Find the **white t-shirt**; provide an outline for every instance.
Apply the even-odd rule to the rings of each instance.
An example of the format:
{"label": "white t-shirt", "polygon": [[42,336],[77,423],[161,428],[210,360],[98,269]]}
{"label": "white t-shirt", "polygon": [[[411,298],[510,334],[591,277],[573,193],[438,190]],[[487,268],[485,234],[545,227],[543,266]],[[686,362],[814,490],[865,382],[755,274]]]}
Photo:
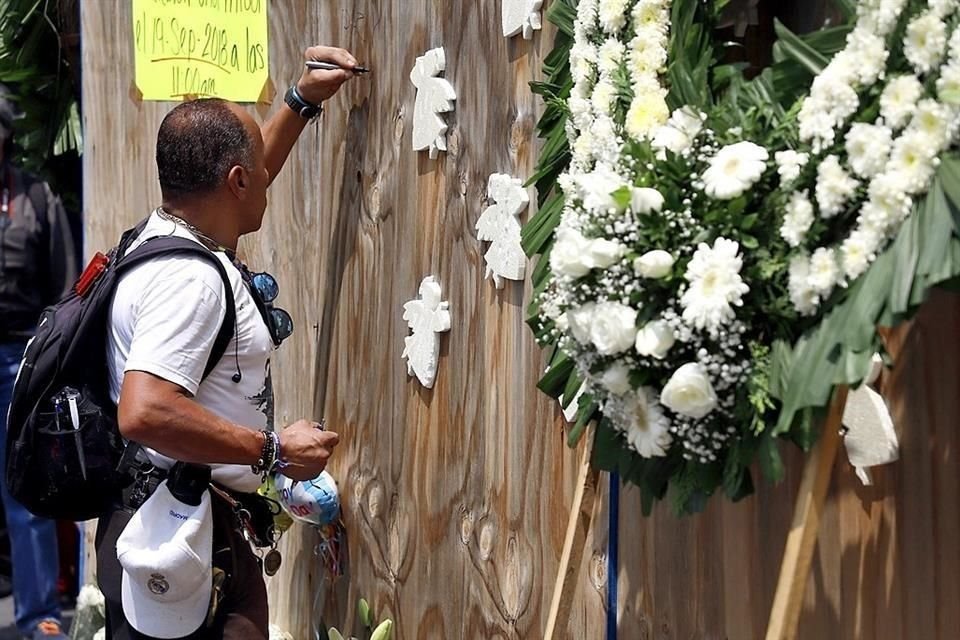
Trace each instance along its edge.
{"label": "white t-shirt", "polygon": [[[154,259],[135,267],[120,279],[111,305],[107,345],[107,356],[111,398],[118,403],[124,373],[128,371],[147,372],[183,387],[200,404],[215,414],[252,430],[273,429],[273,395],[270,372],[270,357],[274,346],[268,329],[238,269],[223,252],[215,252],[225,268],[232,286],[236,305],[236,330],[223,356],[207,378],[201,382],[215,339],[226,313],[223,282],[214,266],[197,257],[175,256]],[[215,480],[236,491],[253,492],[260,486],[260,478],[246,465],[212,465]],[[141,235],[131,246],[131,250],[150,237],[173,235],[198,241],[184,226],[162,219],[154,211]],[[160,468],[170,468],[173,460],[145,447],[152,464]],[[239,383],[232,380],[239,367],[242,377]]]}

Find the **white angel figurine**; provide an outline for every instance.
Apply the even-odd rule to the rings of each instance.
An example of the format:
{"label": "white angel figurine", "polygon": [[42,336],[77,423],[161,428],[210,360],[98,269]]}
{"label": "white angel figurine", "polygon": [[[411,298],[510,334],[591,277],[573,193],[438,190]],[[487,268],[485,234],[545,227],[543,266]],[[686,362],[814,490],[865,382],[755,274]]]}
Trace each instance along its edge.
{"label": "white angel figurine", "polygon": [[495,285],[498,289],[503,287],[503,278],[514,280],[522,280],[525,272],[526,256],[521,245],[521,226],[517,217],[529,206],[529,196],[521,181],[505,174],[492,174],[488,181],[488,197],[495,203],[484,210],[476,224],[479,240],[492,242],[484,256],[486,267],[485,277],[492,277]]}
{"label": "white angel figurine", "polygon": [[407,321],[412,333],[404,339],[404,348],[402,357],[407,359],[408,375],[415,375],[422,385],[427,388],[432,388],[436,377],[439,354],[439,332],[447,332],[452,327],[448,301],[441,301],[441,288],[433,276],[427,276],[422,281],[419,288],[420,298],[409,301],[404,304],[403,319]]}
{"label": "white angel figurine", "polygon": [[445,135],[448,127],[445,121],[440,117],[440,113],[453,111],[456,93],[453,87],[446,79],[436,77],[445,67],[445,55],[442,47],[430,50],[416,59],[415,65],[410,74],[410,79],[417,88],[413,120],[413,149],[417,151],[429,149],[429,158],[434,159],[438,156],[439,150],[447,150]]}

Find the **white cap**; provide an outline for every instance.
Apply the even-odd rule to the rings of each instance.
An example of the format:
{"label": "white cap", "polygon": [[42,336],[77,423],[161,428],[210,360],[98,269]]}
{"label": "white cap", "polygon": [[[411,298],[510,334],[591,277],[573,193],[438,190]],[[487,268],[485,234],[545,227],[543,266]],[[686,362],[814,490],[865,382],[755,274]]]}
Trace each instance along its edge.
{"label": "white cap", "polygon": [[161,639],[179,638],[190,634],[203,625],[211,601],[213,528],[209,492],[204,492],[199,506],[189,505],[172,496],[165,480],[133,516],[117,540],[117,556],[122,568],[122,604],[125,617],[138,632]]}

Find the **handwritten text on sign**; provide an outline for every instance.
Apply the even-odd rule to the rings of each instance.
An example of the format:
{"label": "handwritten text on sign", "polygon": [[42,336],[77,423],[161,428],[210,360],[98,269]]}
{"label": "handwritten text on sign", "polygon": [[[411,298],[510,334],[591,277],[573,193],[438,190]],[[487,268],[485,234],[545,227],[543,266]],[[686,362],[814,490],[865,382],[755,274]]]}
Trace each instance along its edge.
{"label": "handwritten text on sign", "polygon": [[242,102],[256,102],[268,78],[268,45],[267,0],[132,0],[136,83],[145,100],[180,100],[186,97],[215,96]]}

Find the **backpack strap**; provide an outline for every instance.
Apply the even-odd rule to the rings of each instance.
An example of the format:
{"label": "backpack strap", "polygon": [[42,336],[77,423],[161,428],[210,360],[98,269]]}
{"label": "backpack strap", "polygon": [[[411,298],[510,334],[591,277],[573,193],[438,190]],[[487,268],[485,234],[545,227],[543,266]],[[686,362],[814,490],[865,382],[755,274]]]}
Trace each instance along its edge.
{"label": "backpack strap", "polygon": [[149,239],[126,255],[118,251],[119,257],[115,267],[119,274],[135,266],[156,258],[167,257],[177,254],[189,254],[205,260],[216,268],[224,284],[226,313],[213,345],[202,379],[206,378],[224,355],[234,332],[236,321],[235,300],[232,285],[223,264],[210,250],[191,240],[175,236],[161,236]]}

